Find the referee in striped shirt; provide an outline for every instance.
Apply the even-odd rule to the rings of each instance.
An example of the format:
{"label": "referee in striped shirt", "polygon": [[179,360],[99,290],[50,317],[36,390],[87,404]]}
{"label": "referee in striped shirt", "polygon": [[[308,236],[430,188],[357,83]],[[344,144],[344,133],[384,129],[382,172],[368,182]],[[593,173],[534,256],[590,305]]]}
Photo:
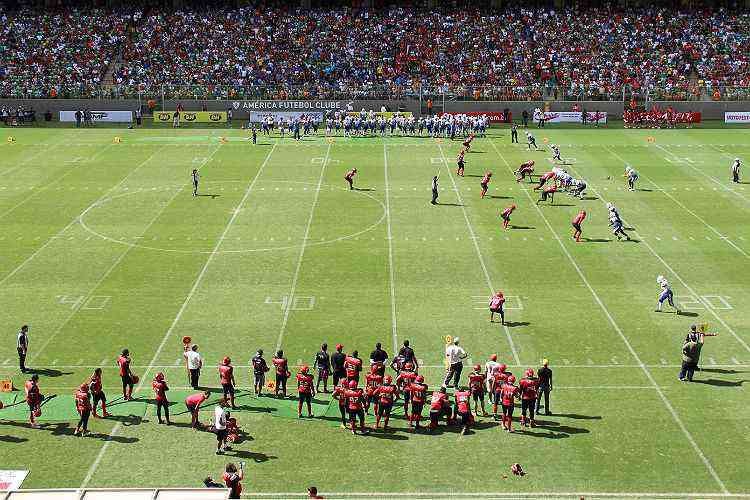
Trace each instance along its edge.
{"label": "referee in striped shirt", "polygon": [[434,205],[438,204],[437,200],[438,198],[438,177],[437,175],[433,177],[432,182],[432,197],[431,204]]}
{"label": "referee in striped shirt", "polygon": [[27,369],[25,365],[25,361],[28,349],[28,325],[23,325],[18,333],[17,340],[17,350],[19,358],[19,366],[22,373],[26,373]]}

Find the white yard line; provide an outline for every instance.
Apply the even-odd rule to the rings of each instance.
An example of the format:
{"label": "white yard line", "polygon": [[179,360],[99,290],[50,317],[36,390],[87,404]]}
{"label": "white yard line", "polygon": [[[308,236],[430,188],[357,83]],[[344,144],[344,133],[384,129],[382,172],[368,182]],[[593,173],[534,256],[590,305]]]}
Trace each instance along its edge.
{"label": "white yard line", "polygon": [[[639,171],[639,175],[650,183],[684,210],[702,223],[709,229],[745,257],[750,259],[750,255],[731,241],[728,237],[724,235],[711,225],[704,219],[689,208],[669,193],[669,192],[658,185],[641,171]],[[618,154],[610,148],[605,146],[604,148],[613,156],[620,160],[624,165],[631,165]]]}
{"label": "white yard line", "polygon": [[2,285],[11,278],[29,263],[33,259],[66,231],[78,222],[83,215],[94,206],[102,201],[111,193],[120,187],[134,174],[142,167],[148,163],[162,149],[160,148],[139,164],[114,186],[108,190],[101,196],[78,215],[67,225],[51,237],[20,264],[1,279],[0,280],[0,285]]}
{"label": "white yard line", "polygon": [[[428,499],[439,498],[479,498],[502,499],[527,498],[569,498],[577,500],[581,498],[641,498],[645,499],[654,498],[746,498],[750,497],[750,493],[723,493],[659,492],[655,493],[643,492],[591,492],[585,491],[575,492],[441,492],[335,492],[319,491],[326,498],[345,498],[350,500],[358,498],[424,498]],[[242,498],[283,498],[287,499],[302,498],[307,498],[307,496],[299,493],[241,493]]]}
{"label": "white yard line", "polygon": [[[545,215],[534,201],[530,194],[526,190],[526,195],[531,203],[536,207],[537,211],[556,240],[565,255],[595,300],[613,328],[616,332],[657,393],[677,425],[723,493],[730,493],[719,476],[714,467],[705,455],[673,406],[657,383],[652,374],[633,347],[629,340],[613,317],[611,313],[588,280],[575,259],[560,238]],[[512,168],[491,139],[490,142],[498,155],[506,165],[508,170],[512,172]]]}
{"label": "white yard line", "polygon": [[[53,149],[57,147],[62,143],[65,138],[64,134],[61,139],[55,143],[45,148],[38,149],[38,151],[28,157],[23,161],[12,167],[0,173],[0,178],[6,178],[9,174],[31,162],[34,159],[43,154],[48,153]],[[31,147],[35,147],[34,145],[30,145]]]}
{"label": "white yard line", "polygon": [[[750,352],[750,345],[735,332],[718,314],[699,294],[662,258],[648,242],[636,232],[633,233],[638,235],[641,242],[665,267],[700,303],[704,305],[705,309],[712,314],[717,321],[744,347],[746,351]],[[628,162],[608,148],[605,148],[614,156],[620,160],[623,164],[628,165]],[[597,195],[604,203],[604,199],[597,192]],[[592,186],[592,191],[596,193],[595,189]]]}
{"label": "white yard line", "polygon": [[[484,274],[489,291],[490,296],[494,295],[497,290],[493,285],[492,281],[490,276],[478,243],[478,239],[468,216],[466,208],[458,187],[456,183],[441,144],[437,143],[439,148],[442,160],[456,193],[457,199],[461,207],[464,218],[479,261]],[[506,325],[502,325],[516,364],[520,365],[520,359],[508,327]]]}
{"label": "white yard line", "polygon": [[[242,207],[249,197],[257,181],[264,170],[276,148],[275,142],[258,171],[248,186],[241,200],[238,204],[209,256],[203,266],[177,313],[173,321],[163,337],[147,368],[141,378],[136,390],[141,390],[147,380],[150,373],[156,364],[157,360],[195,293],[199,287],[208,268],[215,257],[227,234],[233,225]],[[106,439],[85,477],[80,488],[84,488],[89,484],[100,464],[113,438],[117,436],[123,424],[119,420],[112,430],[108,439]],[[204,161],[207,162],[219,150],[220,146]]]}
{"label": "white yard line", "polygon": [[284,338],[289,317],[293,304],[297,285],[310,231],[314,217],[315,210],[317,206],[322,183],[327,165],[330,157],[331,145],[329,144],[326,151],[315,192],[302,242],[300,249],[288,299],[285,309],[274,353],[280,349]]}
{"label": "white yard line", "polygon": [[395,356],[398,349],[397,320],[396,311],[395,284],[393,256],[393,242],[390,207],[390,195],[387,148],[386,142],[383,142],[384,164],[384,171],[386,198],[386,211],[387,231],[389,270],[390,297],[392,328],[393,354]]}

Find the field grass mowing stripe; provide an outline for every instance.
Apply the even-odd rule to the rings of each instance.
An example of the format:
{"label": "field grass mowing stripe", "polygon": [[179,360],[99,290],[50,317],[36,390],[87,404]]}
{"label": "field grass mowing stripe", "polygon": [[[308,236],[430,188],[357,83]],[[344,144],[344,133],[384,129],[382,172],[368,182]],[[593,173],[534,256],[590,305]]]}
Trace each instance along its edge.
{"label": "field grass mowing stripe", "polygon": [[61,144],[65,138],[65,135],[61,135],[61,138],[53,144],[43,148],[37,148],[37,152],[31,155],[21,162],[14,166],[0,173],[0,177],[5,177],[15,171],[29,163],[38,157],[43,154],[49,153],[53,149]]}
{"label": "field grass mowing stripe", "polygon": [[[673,406],[657,383],[650,371],[643,362],[629,340],[613,317],[611,313],[588,280],[575,259],[555,231],[548,219],[534,201],[530,194],[526,191],[526,195],[535,208],[558,243],[563,252],[581,279],[592,295],[613,328],[619,336],[634,359],[655,389],[660,398],[687,439],[723,493],[729,493],[724,483],[687,428]],[[491,139],[491,144],[512,175],[513,169]],[[603,198],[599,196],[603,202]]]}
{"label": "field grass mowing stripe", "polygon": [[[648,177],[641,172],[639,172],[640,176],[651,184],[684,210],[702,223],[710,230],[731,246],[746,258],[750,259],[750,255],[739,247],[726,236],[721,233],[713,226],[693,211]],[[613,156],[620,160],[624,165],[630,165],[628,162],[610,148],[605,146],[604,148]]]}
{"label": "field grass mowing stripe", "polygon": [[72,221],[51,237],[20,264],[0,280],[0,285],[2,285],[22,269],[41,252],[70,228],[76,224],[85,213],[120,187],[134,174],[150,161],[160,151],[157,150],[132,170],[116,184],[91,204],[72,220]]}
{"label": "field grass mowing stripe", "polygon": [[[455,191],[459,203],[472,241],[489,289],[490,296],[495,294],[496,290],[492,282],[480,248],[477,240],[478,240],[468,216],[464,202],[461,196],[460,191],[456,183],[441,144],[437,143],[440,152],[443,164],[447,171]],[[509,329],[506,325],[502,325],[516,364],[520,364],[520,360]]]}
{"label": "field grass mowing stripe", "polygon": [[[274,144],[265,159],[258,171],[248,186],[241,200],[235,209],[212,251],[208,257],[176,315],[153,356],[137,387],[138,391],[142,388],[175,327],[181,318],[189,303],[201,283],[210,264],[216,255],[228,232],[231,228],[256,183],[276,148],[276,144]],[[105,441],[83,480],[81,488],[85,488],[89,484],[100,464],[113,438],[117,436],[123,424],[119,420]],[[206,157],[201,167],[210,161],[222,146],[217,146],[211,154]]]}
{"label": "field grass mowing stripe", "polygon": [[316,188],[300,249],[288,299],[285,309],[274,353],[280,349],[282,344],[286,328],[291,310],[294,303],[294,298],[301,268],[305,252],[310,231],[314,217],[315,210],[318,204],[320,192],[326,168],[330,157],[331,145],[329,144],[326,150],[326,153],[323,159],[323,163]]}
{"label": "field grass mowing stripe", "polygon": [[398,352],[397,319],[396,314],[395,282],[393,256],[393,243],[390,208],[390,194],[388,164],[387,144],[384,140],[383,144],[384,164],[384,182],[386,194],[386,213],[388,249],[389,269],[390,299],[392,327],[393,353]]}

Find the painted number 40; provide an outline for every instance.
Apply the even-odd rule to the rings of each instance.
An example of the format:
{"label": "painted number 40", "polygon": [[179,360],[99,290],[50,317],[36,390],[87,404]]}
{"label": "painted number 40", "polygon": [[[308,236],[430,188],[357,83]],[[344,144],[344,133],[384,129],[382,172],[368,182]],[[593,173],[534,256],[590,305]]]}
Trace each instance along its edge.
{"label": "painted number 40", "polygon": [[57,300],[59,304],[68,306],[73,310],[81,309],[84,310],[100,310],[106,308],[111,299],[111,296],[86,296],[82,295],[76,296],[58,295]]}
{"label": "painted number 40", "polygon": [[697,296],[687,294],[689,295],[682,295],[678,297],[679,305],[684,309],[689,310],[704,309],[706,308],[716,310],[732,310],[733,308],[727,299],[731,297],[716,295],[707,295]]}
{"label": "painted number 40", "polygon": [[265,304],[278,305],[284,310],[288,308],[291,310],[304,311],[313,309],[315,305],[315,296],[295,296],[291,302],[291,308],[290,303],[289,296],[283,295],[278,300],[274,300],[271,296],[265,298]]}

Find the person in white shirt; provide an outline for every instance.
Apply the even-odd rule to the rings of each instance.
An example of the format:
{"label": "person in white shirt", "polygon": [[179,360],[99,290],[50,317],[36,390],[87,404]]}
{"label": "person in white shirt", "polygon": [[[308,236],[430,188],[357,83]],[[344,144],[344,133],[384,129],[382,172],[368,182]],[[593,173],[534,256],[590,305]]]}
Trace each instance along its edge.
{"label": "person in white shirt", "polygon": [[189,375],[190,383],[193,389],[199,389],[199,383],[200,371],[202,367],[202,358],[198,351],[198,345],[193,345],[190,350],[185,351],[184,356],[186,361],[186,365]]}
{"label": "person in white shirt", "polygon": [[221,398],[214,410],[214,427],[217,438],[217,448],[216,453],[218,456],[231,449],[227,445],[227,422],[229,414],[226,410],[227,402],[227,398]]}
{"label": "person in white shirt", "polygon": [[488,394],[492,395],[493,393],[494,376],[499,369],[500,364],[497,361],[497,354],[491,354],[489,361],[486,362],[485,367],[485,371],[486,379],[485,381]]}
{"label": "person in white shirt", "polygon": [[443,385],[447,387],[452,387],[450,384],[452,378],[455,382],[455,387],[459,387],[460,377],[463,367],[462,360],[466,358],[467,354],[463,348],[459,346],[459,339],[457,336],[451,345],[447,345],[445,354],[449,364],[449,368]]}

